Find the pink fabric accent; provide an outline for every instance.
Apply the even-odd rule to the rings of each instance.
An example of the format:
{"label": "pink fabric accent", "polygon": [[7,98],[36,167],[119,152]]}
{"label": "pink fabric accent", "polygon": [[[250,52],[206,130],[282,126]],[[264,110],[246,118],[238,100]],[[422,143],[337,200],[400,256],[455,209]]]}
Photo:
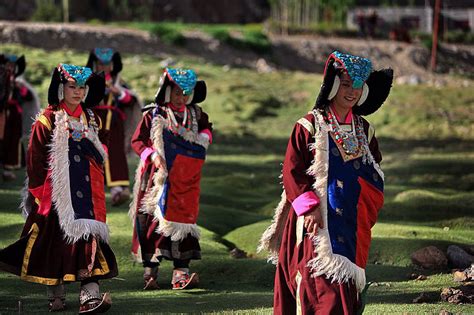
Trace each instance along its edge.
{"label": "pink fabric accent", "polygon": [[108,147],[104,144],[102,144],[103,148],[108,155]]}
{"label": "pink fabric accent", "polygon": [[112,79],[112,74],[111,76],[110,72],[109,72],[105,74],[105,80],[107,81],[111,81]]}
{"label": "pink fabric accent", "polygon": [[21,114],[23,111],[23,110],[19,102],[15,99],[12,99],[8,100],[8,105],[11,106],[12,106],[16,108],[17,112]]}
{"label": "pink fabric accent", "polygon": [[27,87],[23,86],[22,85],[19,89],[20,95],[21,97],[25,97],[29,94],[27,93],[29,92]]}
{"label": "pink fabric accent", "polygon": [[156,151],[151,148],[147,148],[141,153],[140,157],[142,161],[146,162],[149,156],[155,152]]}
{"label": "pink fabric accent", "polygon": [[206,134],[209,138],[209,143],[212,143],[212,139],[213,139],[211,131],[209,129],[205,129],[200,132],[201,133]]}
{"label": "pink fabric accent", "polygon": [[345,118],[345,121],[342,121],[340,117],[333,104],[330,104],[331,108],[335,115],[338,122],[346,124],[348,124],[352,123],[352,119],[353,115],[352,113],[352,109],[350,109]]}
{"label": "pink fabric accent", "polygon": [[310,211],[314,209],[314,207],[319,205],[320,201],[316,194],[312,191],[307,191],[296,198],[292,203],[293,208],[294,208],[296,214],[299,216],[303,215]]}
{"label": "pink fabric accent", "polygon": [[123,92],[119,98],[118,99],[121,103],[126,104],[130,103],[132,99],[131,93],[126,90],[123,90]]}

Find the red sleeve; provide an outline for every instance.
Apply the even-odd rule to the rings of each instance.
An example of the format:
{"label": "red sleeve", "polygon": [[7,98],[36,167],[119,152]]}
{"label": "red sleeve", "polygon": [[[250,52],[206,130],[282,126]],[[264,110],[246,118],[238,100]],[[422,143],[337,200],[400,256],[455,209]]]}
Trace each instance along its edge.
{"label": "red sleeve", "polygon": [[[49,167],[48,162],[48,145],[51,140],[52,131],[44,124],[38,120],[33,124],[26,158],[27,170],[29,181],[28,185],[29,189],[36,198],[41,197],[42,193],[42,187],[45,181]],[[50,119],[49,121],[52,126],[52,123]]]}
{"label": "red sleeve", "polygon": [[[308,146],[314,141],[312,136],[306,128],[297,123],[294,128],[287,147],[283,168],[283,182],[287,198],[292,204],[294,209],[299,216],[309,211],[319,203],[319,199],[314,192],[312,186],[314,182],[314,178],[306,173],[313,159],[313,155]],[[314,117],[311,121],[313,123]]]}
{"label": "red sleeve", "polygon": [[141,156],[143,152],[147,149],[152,149],[152,142],[150,138],[150,133],[152,122],[152,111],[149,111],[143,116],[136,129],[131,139],[131,145],[133,149],[137,154],[137,155]]}

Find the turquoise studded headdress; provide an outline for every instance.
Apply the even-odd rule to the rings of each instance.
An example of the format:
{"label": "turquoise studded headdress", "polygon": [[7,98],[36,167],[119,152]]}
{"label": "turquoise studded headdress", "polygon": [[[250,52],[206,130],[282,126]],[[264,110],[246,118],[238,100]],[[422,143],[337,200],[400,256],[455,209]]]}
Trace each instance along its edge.
{"label": "turquoise studded headdress", "polygon": [[329,60],[333,58],[335,62],[337,68],[342,68],[346,70],[351,79],[353,83],[353,88],[362,88],[364,83],[368,78],[372,70],[372,64],[369,59],[339,52],[340,51],[335,51],[330,55]]}
{"label": "turquoise studded headdress", "polygon": [[60,72],[63,79],[62,81],[71,78],[75,80],[77,85],[83,87],[81,86],[85,86],[86,82],[91,75],[92,75],[92,71],[90,68],[86,67],[79,66],[67,64],[61,64],[57,67]]}
{"label": "turquoise studded headdress", "polygon": [[99,60],[104,64],[109,64],[112,60],[112,58],[114,54],[114,50],[111,48],[95,48],[94,51],[94,53]]}
{"label": "turquoise studded headdress", "polygon": [[173,82],[180,87],[183,91],[183,95],[189,95],[192,93],[197,81],[197,77],[194,71],[190,69],[178,69],[166,68],[165,72],[166,72],[171,82]]}

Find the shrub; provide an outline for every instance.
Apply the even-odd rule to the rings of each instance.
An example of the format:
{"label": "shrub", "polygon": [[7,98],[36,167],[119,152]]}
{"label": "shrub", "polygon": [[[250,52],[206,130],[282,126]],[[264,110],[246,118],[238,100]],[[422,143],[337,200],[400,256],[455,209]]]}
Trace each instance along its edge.
{"label": "shrub", "polygon": [[61,22],[62,20],[62,11],[60,6],[55,6],[54,1],[52,0],[37,0],[36,5],[37,3],[37,8],[33,15],[32,14],[31,20],[36,21],[40,21]]}
{"label": "shrub", "polygon": [[150,32],[155,35],[159,37],[164,43],[171,45],[184,45],[185,41],[185,37],[183,36],[181,32],[172,27],[165,24],[155,24],[150,28]]}

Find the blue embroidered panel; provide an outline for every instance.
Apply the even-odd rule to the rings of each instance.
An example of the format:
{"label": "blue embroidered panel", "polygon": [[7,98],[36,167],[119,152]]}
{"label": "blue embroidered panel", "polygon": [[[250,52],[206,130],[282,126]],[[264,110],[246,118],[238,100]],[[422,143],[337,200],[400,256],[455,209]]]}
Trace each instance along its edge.
{"label": "blue embroidered panel", "polygon": [[97,163],[102,164],[103,160],[101,155],[94,146],[88,139],[84,138],[80,141],[76,141],[69,137],[69,153],[68,151],[69,163],[70,191],[72,204],[75,214],[75,219],[95,219],[94,208],[92,200],[92,195],[90,171],[90,158],[95,159]]}

